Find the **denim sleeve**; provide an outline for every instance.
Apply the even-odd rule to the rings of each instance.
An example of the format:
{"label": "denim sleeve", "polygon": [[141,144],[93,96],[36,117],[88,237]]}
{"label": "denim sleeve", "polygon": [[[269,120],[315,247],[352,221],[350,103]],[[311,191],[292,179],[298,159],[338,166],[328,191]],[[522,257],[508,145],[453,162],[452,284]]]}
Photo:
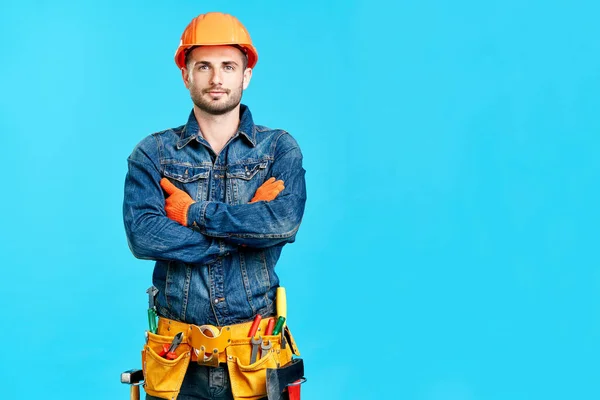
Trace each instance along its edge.
{"label": "denim sleeve", "polygon": [[224,239],[228,243],[258,248],[264,248],[273,246],[283,243],[293,243],[303,216],[306,199],[305,172],[302,163],[302,153],[296,142],[287,132],[278,140],[271,172],[271,176],[284,181],[285,188],[275,200],[268,202],[262,201],[250,204],[232,205],[220,202],[206,201],[193,204],[188,211],[188,221],[192,221],[207,236]]}
{"label": "denim sleeve", "polygon": [[134,256],[141,259],[164,260],[171,260],[191,263],[208,264],[215,261],[218,257],[237,250],[237,246],[214,238],[208,237],[190,228],[182,226],[168,218],[164,209],[164,195],[159,183],[162,176],[160,171],[156,143],[151,142],[155,140],[151,137],[139,144],[128,159],[128,171],[125,182],[123,212],[125,229],[129,246]]}

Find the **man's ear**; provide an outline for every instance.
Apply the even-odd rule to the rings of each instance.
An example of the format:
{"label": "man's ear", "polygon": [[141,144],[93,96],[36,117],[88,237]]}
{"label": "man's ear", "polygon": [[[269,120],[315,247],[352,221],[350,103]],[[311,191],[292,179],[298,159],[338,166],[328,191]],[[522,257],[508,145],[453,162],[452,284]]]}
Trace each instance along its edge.
{"label": "man's ear", "polygon": [[246,68],[245,72],[244,70],[243,83],[243,90],[245,90],[248,86],[251,80],[252,76],[252,69],[250,68]]}
{"label": "man's ear", "polygon": [[190,79],[189,74],[187,68],[181,68],[182,78],[187,89],[188,88],[189,90],[190,84]]}

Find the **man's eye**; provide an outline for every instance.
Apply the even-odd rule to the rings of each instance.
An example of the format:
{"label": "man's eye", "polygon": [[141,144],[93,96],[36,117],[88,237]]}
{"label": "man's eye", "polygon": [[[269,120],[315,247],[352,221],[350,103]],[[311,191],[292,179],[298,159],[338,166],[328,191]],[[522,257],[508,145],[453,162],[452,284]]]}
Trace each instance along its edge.
{"label": "man's eye", "polygon": [[206,65],[200,65],[198,68],[198,70],[208,70],[209,67]]}
{"label": "man's eye", "polygon": [[229,71],[233,71],[234,70],[233,66],[227,65],[226,67],[225,65],[225,70]]}

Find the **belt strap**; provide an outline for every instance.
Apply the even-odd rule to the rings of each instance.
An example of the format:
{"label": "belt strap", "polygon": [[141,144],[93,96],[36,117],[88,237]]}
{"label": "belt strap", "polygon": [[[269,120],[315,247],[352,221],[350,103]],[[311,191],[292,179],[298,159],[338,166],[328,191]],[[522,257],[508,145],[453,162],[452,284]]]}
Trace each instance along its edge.
{"label": "belt strap", "polygon": [[[192,351],[192,361],[197,361],[198,356],[206,358],[218,353],[218,360],[215,358],[210,364],[216,366],[219,362],[223,363],[227,362],[225,350],[229,345],[234,344],[244,343],[248,341],[248,335],[253,321],[237,324],[228,325],[221,327],[217,327],[210,325],[199,326],[170,319],[160,317],[158,323],[157,334],[165,336],[173,336],[182,331],[183,335],[182,343],[187,343],[198,351]],[[265,318],[260,321],[258,334],[265,331],[270,319],[275,317]],[[210,337],[211,333],[207,332],[219,332],[215,337]]]}

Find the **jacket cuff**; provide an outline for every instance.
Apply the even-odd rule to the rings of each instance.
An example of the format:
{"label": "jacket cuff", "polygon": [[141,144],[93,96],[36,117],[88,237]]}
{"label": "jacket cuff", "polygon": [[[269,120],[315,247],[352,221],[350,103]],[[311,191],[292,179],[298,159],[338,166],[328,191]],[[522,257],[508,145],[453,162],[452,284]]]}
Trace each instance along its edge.
{"label": "jacket cuff", "polygon": [[206,201],[201,201],[192,204],[188,209],[187,218],[188,226],[195,228],[205,228],[205,218],[206,208],[210,202]]}

